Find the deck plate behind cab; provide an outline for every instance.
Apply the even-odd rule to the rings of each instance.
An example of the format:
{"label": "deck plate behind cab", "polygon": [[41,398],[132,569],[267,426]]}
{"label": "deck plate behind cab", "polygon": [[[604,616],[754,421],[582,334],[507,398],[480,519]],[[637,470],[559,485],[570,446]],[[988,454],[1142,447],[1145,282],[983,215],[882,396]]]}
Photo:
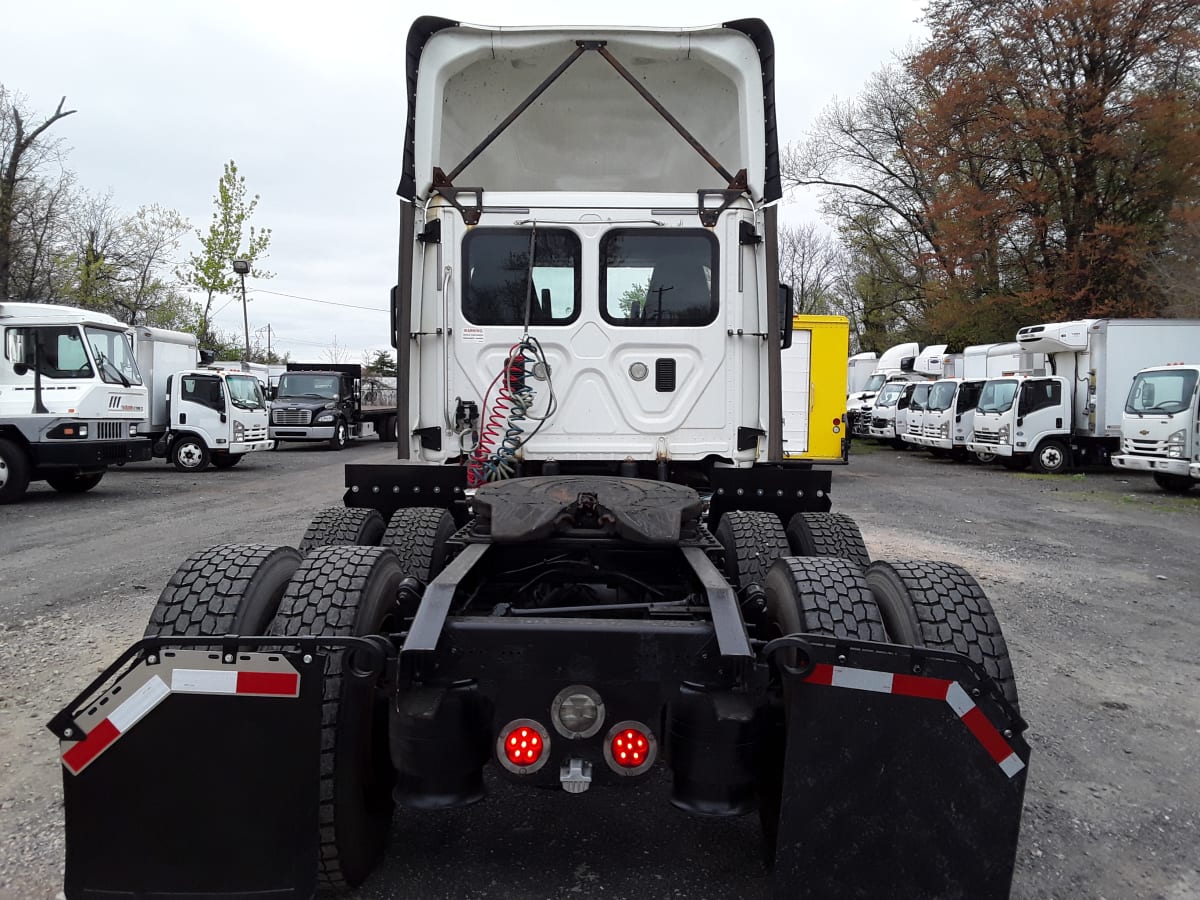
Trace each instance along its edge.
{"label": "deck plate behind cab", "polygon": [[[594,518],[593,526],[635,543],[670,545],[695,534],[702,510],[702,500],[693,489],[677,484],[641,479],[598,476],[546,476],[491,483],[480,488],[474,499],[478,532],[488,534],[495,543],[514,543],[541,540],[555,533],[588,526],[588,520]],[[595,495],[595,516],[590,515],[588,495]]]}

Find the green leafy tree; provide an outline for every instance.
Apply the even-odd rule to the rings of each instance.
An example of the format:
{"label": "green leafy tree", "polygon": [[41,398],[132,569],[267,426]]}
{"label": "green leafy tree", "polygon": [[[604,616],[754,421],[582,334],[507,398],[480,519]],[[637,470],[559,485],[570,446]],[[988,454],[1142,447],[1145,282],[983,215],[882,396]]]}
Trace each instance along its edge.
{"label": "green leafy tree", "polygon": [[257,263],[267,255],[272,233],[270,228],[256,228],[251,221],[260,198],[257,194],[248,197],[244,175],[240,175],[236,163],[232,160],[226,163],[213,200],[214,209],[207,233],[197,229],[196,235],[200,243],[200,252],[190,254],[188,264],[178,274],[184,284],[202,295],[198,332],[202,345],[216,343],[211,323],[213,302],[218,296],[234,294],[241,284],[232,269],[233,259],[246,259],[251,265],[249,276],[258,279],[272,278],[274,274],[259,267]]}
{"label": "green leafy tree", "polygon": [[369,374],[378,377],[397,377],[397,364],[391,352],[383,350],[379,350],[364,355],[364,370]]}
{"label": "green leafy tree", "polygon": [[644,309],[649,287],[649,279],[644,284],[635,284],[625,291],[618,299],[618,306],[623,316],[628,317],[631,311],[633,303],[636,302]]}

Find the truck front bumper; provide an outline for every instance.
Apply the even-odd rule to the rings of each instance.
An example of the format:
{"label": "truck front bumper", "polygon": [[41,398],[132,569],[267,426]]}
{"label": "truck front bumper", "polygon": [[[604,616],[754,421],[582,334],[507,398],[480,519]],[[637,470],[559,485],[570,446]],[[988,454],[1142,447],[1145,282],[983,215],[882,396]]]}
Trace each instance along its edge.
{"label": "truck front bumper", "polygon": [[870,437],[877,439],[890,440],[895,438],[895,430],[894,426],[876,427],[871,425],[869,432]]}
{"label": "truck front bumper", "polygon": [[1161,457],[1152,457],[1124,454],[1120,454],[1111,456],[1111,461],[1115,467],[1148,472],[1155,472],[1185,477],[1189,476],[1189,461],[1184,459]]}
{"label": "truck front bumper", "polygon": [[276,441],[268,439],[262,440],[239,442],[231,442],[226,449],[232,454],[241,455],[247,453],[259,451],[268,451],[274,449]]}
{"label": "truck front bumper", "polygon": [[977,442],[967,442],[966,447],[969,451],[976,453],[984,453],[991,454],[998,457],[1010,457],[1014,455],[1012,446]]}
{"label": "truck front bumper", "polygon": [[272,426],[270,430],[271,438],[278,442],[291,441],[327,441],[334,437],[334,424],[317,426]]}
{"label": "truck front bumper", "polygon": [[86,469],[103,468],[110,465],[151,460],[152,443],[148,438],[111,441],[97,441],[87,440],[46,442],[30,444],[33,465],[38,468],[77,468]]}

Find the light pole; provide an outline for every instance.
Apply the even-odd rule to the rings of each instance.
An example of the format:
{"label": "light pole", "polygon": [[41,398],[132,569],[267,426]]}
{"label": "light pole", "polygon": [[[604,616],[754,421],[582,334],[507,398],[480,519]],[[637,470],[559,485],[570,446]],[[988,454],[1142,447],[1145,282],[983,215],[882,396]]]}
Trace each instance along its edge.
{"label": "light pole", "polygon": [[244,259],[234,259],[233,264],[233,270],[240,276],[243,307],[243,312],[245,336],[245,352],[243,358],[243,371],[248,370],[249,359],[251,354],[248,321],[248,315],[245,284],[245,276],[250,272],[250,262]]}

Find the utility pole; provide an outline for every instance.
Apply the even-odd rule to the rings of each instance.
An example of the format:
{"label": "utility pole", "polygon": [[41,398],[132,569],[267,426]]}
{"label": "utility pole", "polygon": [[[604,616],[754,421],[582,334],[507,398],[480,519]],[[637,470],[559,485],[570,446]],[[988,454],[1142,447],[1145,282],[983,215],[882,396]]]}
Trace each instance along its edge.
{"label": "utility pole", "polygon": [[267,363],[271,363],[272,351],[272,327],[270,323],[256,330],[254,334],[259,334],[265,331],[267,335]]}

